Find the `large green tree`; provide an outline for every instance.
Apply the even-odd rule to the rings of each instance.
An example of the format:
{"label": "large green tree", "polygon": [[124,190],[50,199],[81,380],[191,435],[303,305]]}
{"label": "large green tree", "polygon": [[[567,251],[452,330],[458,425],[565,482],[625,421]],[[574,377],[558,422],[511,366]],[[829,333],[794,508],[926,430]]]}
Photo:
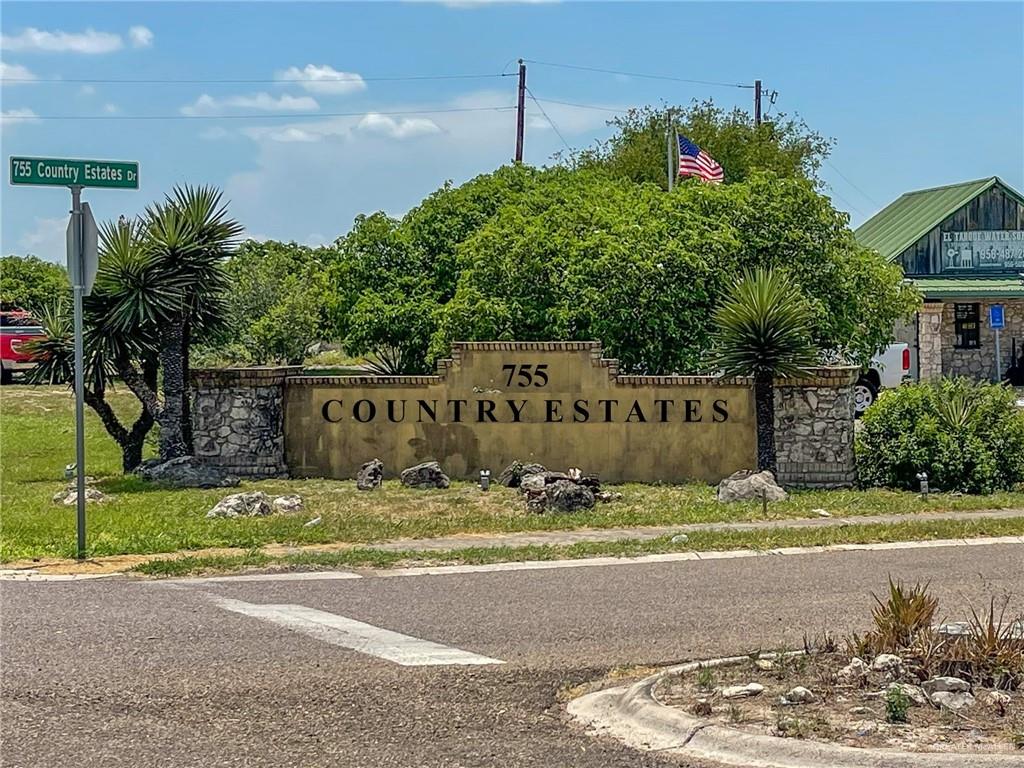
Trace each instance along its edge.
{"label": "large green tree", "polygon": [[65,269],[59,265],[44,261],[33,255],[22,256],[10,255],[0,258],[0,309],[24,309],[38,314],[47,306],[70,294],[70,287]]}
{"label": "large green tree", "polygon": [[668,194],[656,187],[610,176],[602,170],[574,171],[554,169],[539,177],[531,190],[504,207],[458,249],[463,270],[455,297],[441,310],[439,327],[433,338],[432,358],[443,354],[455,339],[599,338],[627,371],[648,373],[687,372],[706,367],[712,327],[711,312],[725,289],[746,269],[784,267],[812,313],[814,343],[838,356],[864,363],[890,338],[894,322],[915,308],[918,295],[903,283],[899,270],[856,244],[843,216],[807,180],[757,172],[744,182],[720,185],[687,182]]}
{"label": "large green tree", "polygon": [[750,114],[738,107],[728,111],[708,100],[685,106],[642,107],[632,109],[608,122],[616,130],[610,138],[573,154],[568,159],[571,166],[579,168],[603,168],[613,175],[641,183],[653,183],[666,190],[668,184],[666,146],[666,136],[677,132],[688,137],[723,165],[726,183],[744,181],[757,171],[768,171],[785,178],[805,178],[817,182],[818,169],[830,153],[832,141],[809,128],[801,119],[780,113],[756,127]]}

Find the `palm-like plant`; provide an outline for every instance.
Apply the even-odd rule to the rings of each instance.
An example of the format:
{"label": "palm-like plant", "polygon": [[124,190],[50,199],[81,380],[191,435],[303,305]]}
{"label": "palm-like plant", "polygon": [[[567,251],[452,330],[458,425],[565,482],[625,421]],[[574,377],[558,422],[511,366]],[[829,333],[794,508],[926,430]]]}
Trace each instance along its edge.
{"label": "palm-like plant", "polygon": [[161,432],[161,458],[168,459],[193,453],[188,392],[190,344],[195,333],[210,333],[219,328],[225,316],[224,295],[227,287],[222,262],[230,254],[243,230],[239,223],[229,218],[219,191],[213,187],[176,187],[163,203],[148,208],[144,217],[146,257],[151,261],[160,277],[159,286],[166,294],[159,296],[152,292],[145,303],[158,329],[160,363],[163,374]]}
{"label": "palm-like plant", "polygon": [[757,427],[757,454],[759,470],[777,471],[774,422],[774,379],[778,377],[799,376],[817,361],[817,351],[811,339],[811,314],[798,289],[783,272],[761,268],[743,275],[714,312],[715,337],[715,362],[725,376],[753,376]]}

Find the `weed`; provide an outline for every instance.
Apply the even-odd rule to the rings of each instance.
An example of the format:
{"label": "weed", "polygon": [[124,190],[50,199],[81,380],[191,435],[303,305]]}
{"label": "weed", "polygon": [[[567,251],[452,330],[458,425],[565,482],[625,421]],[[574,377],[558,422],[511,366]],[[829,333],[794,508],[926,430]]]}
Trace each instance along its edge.
{"label": "weed", "polygon": [[908,712],[910,705],[910,698],[899,688],[894,686],[888,689],[885,696],[886,720],[891,723],[906,723],[908,720]]}
{"label": "weed", "polygon": [[707,691],[715,688],[715,675],[709,667],[701,667],[698,672],[696,682],[699,689]]}
{"label": "weed", "polygon": [[744,719],[743,710],[735,704],[730,704],[728,712],[728,718],[731,723],[742,723]]}

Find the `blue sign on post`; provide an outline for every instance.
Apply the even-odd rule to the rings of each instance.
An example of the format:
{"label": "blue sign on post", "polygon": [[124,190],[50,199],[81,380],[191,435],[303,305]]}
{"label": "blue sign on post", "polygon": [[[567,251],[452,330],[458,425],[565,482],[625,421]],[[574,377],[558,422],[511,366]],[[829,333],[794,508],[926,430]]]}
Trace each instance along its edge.
{"label": "blue sign on post", "polygon": [[990,305],[990,327],[994,330],[1000,330],[1005,327],[1004,320],[1004,309],[1003,305],[997,304]]}

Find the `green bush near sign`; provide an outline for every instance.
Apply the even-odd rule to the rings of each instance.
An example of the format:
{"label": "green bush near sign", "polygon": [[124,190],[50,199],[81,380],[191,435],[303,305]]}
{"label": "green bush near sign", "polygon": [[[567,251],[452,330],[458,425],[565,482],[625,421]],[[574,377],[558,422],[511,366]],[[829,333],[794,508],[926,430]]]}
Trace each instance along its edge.
{"label": "green bush near sign", "polygon": [[968,493],[990,493],[1000,490],[1010,490],[1024,482],[1024,411],[1017,406],[1014,390],[1001,385],[971,383],[963,378],[929,383],[907,384],[883,394],[877,403],[865,413],[855,442],[859,480],[864,485],[914,490],[919,487],[918,473],[926,471],[931,488]]}

